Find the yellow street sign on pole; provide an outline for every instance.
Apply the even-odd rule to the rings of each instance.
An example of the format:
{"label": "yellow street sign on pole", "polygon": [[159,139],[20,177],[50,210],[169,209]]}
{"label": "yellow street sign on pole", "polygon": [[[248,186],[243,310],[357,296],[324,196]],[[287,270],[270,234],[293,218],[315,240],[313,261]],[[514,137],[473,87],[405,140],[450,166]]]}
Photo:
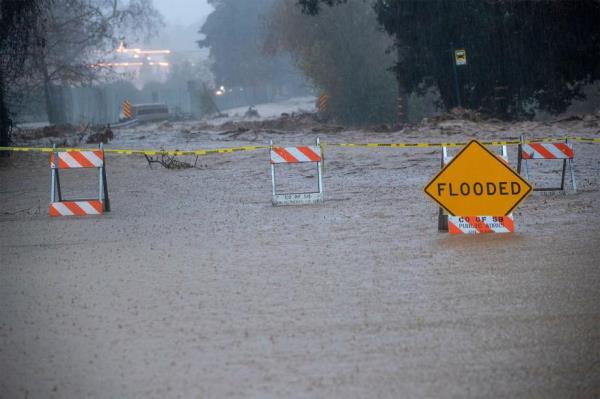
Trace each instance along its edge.
{"label": "yellow street sign on pole", "polygon": [[503,160],[497,156],[476,140],[472,140],[430,181],[424,189],[425,193],[453,216],[492,215],[508,215],[523,201],[532,190],[532,186],[526,181]]}
{"label": "yellow street sign on pole", "polygon": [[455,59],[455,63],[458,67],[459,66],[467,65],[467,59],[466,50],[464,49],[456,49],[454,52]]}

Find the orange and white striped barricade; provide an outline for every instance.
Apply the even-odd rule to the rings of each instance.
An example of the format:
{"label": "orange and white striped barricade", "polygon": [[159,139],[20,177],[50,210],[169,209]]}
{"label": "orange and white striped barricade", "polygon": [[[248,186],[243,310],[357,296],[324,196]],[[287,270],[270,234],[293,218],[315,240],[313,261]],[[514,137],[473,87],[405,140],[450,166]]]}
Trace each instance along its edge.
{"label": "orange and white striped barricade", "polygon": [[525,177],[529,181],[529,171],[528,160],[563,160],[561,183],[560,187],[534,187],[533,191],[563,191],[564,187],[567,163],[569,167],[573,191],[576,192],[576,183],[574,171],[574,153],[573,146],[566,138],[564,142],[546,143],[527,143],[522,134],[518,152],[518,161],[517,172],[521,173],[521,165],[525,164]]}
{"label": "orange and white striped barricade", "polygon": [[471,234],[494,233],[514,233],[515,230],[513,214],[511,214],[504,216],[454,216],[448,215],[448,231],[452,234]]}
{"label": "orange and white striped barricade", "polygon": [[[49,210],[50,216],[73,216],[96,215],[110,211],[110,204],[107,185],[105,155],[102,143],[99,150],[56,151],[56,145],[50,159],[51,175],[51,188]],[[89,169],[94,168],[98,170],[98,181],[99,193],[97,199],[85,199],[67,200],[63,199],[60,184],[60,170],[69,169]]]}
{"label": "orange and white striped barricade", "polygon": [[[285,205],[301,205],[322,203],[324,199],[323,193],[322,170],[322,151],[319,139],[317,137],[315,146],[303,146],[287,147],[275,146],[270,141],[270,155],[272,183],[272,202],[274,206]],[[318,180],[316,192],[290,193],[277,193],[276,184],[275,166],[279,164],[296,164],[299,163],[312,163],[316,164]]]}
{"label": "orange and white striped barricade", "polygon": [[123,120],[128,120],[133,119],[134,115],[132,105],[127,99],[123,103],[123,107],[121,115]]}
{"label": "orange and white striped barricade", "polygon": [[[475,216],[457,216],[447,215],[443,209],[439,207],[438,222],[438,231],[447,231],[452,234],[471,234],[494,233],[514,233],[515,229],[513,215],[511,214],[504,216],[485,216],[481,215]],[[449,156],[447,147],[443,145],[442,149],[441,168],[442,168],[451,161],[453,157]],[[508,164],[508,154],[506,145],[502,145],[501,153],[496,156]]]}
{"label": "orange and white striped barricade", "polygon": [[322,92],[319,96],[317,105],[319,113],[323,113],[327,112],[328,108],[329,95],[324,92]]}

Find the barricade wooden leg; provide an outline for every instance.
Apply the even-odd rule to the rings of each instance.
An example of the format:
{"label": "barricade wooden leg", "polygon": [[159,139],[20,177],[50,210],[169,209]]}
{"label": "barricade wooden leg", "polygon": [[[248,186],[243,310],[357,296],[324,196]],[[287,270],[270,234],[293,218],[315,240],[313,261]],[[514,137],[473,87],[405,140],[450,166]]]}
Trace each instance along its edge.
{"label": "barricade wooden leg", "polygon": [[56,176],[55,169],[53,168],[51,168],[51,180],[50,203],[51,203],[55,202],[56,190]]}
{"label": "barricade wooden leg", "polygon": [[[275,198],[276,194],[276,190],[275,171],[275,167],[273,163],[271,163],[272,187],[272,193],[273,199]],[[272,140],[270,140],[270,151],[272,151],[272,149],[273,145]]]}
{"label": "barricade wooden leg", "polygon": [[[321,161],[317,163],[318,183],[318,192],[323,195],[323,188],[322,169],[322,165],[323,153],[321,150]],[[320,141],[320,140],[317,136],[316,140],[316,144],[317,148],[321,148]]]}
{"label": "barricade wooden leg", "polygon": [[109,212],[111,208],[110,205],[109,193],[108,188],[106,170],[106,156],[104,152],[103,144],[100,142],[100,148],[103,153],[103,163],[101,168],[102,184],[101,191],[102,189],[103,197],[104,211]]}
{"label": "barricade wooden leg", "polygon": [[56,186],[57,198],[56,200],[60,202],[61,200],[62,202],[62,194],[61,190],[60,181],[59,168],[55,169]]}
{"label": "barricade wooden leg", "polygon": [[521,169],[521,163],[523,163],[525,168],[525,177],[528,181],[529,179],[528,164],[527,159],[523,159],[522,156],[522,147],[525,142],[525,140],[524,135],[521,135],[520,138],[519,150],[518,165],[518,172],[520,175]]}
{"label": "barricade wooden leg", "polygon": [[102,174],[104,202],[104,208],[105,212],[109,212],[111,210],[110,203],[109,194],[106,175],[106,167],[102,167]]}
{"label": "barricade wooden leg", "polygon": [[54,165],[53,167],[51,162],[51,198],[50,202],[52,203],[56,202],[58,193],[57,184],[58,186],[58,154],[56,151],[56,146],[54,143],[53,146],[54,151],[52,154]]}
{"label": "barricade wooden leg", "polygon": [[560,190],[563,191],[564,191],[564,187],[565,177],[566,171],[567,159],[564,159],[563,162],[561,178],[561,183]]}
{"label": "barricade wooden leg", "polygon": [[[447,232],[448,230],[448,216],[444,214],[444,210],[440,207],[439,209],[438,216],[438,231],[441,232]],[[442,155],[440,165],[440,169],[444,168],[446,163],[446,159],[448,159],[448,154],[447,147],[443,145],[442,150]]]}
{"label": "barricade wooden leg", "polygon": [[575,177],[574,170],[574,161],[573,159],[569,159],[568,162],[569,162],[569,166],[571,177],[572,184],[573,190],[575,193],[577,190]]}
{"label": "barricade wooden leg", "polygon": [[443,208],[439,208],[438,219],[438,231],[443,232],[447,232],[448,230],[448,215],[444,214]]}

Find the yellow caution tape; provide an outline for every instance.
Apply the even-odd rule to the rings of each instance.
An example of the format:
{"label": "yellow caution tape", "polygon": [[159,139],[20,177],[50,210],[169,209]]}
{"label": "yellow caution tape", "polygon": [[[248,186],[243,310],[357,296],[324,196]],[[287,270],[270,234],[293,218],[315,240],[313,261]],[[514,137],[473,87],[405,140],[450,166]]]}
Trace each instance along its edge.
{"label": "yellow caution tape", "polygon": [[268,146],[245,146],[241,147],[236,147],[215,149],[195,150],[191,150],[187,151],[183,150],[132,150],[110,149],[103,149],[107,153],[111,153],[131,155],[159,155],[182,156],[190,156],[199,155],[216,154],[229,153],[245,151],[252,151],[262,149],[268,149]]}
{"label": "yellow caution tape", "polygon": [[[363,144],[355,143],[326,143],[330,146],[351,147],[381,147],[404,148],[411,148],[418,147],[416,148],[439,147],[455,147],[464,146],[469,143],[463,142],[456,143],[361,143]],[[484,142],[481,144],[490,145],[517,145],[521,143],[518,141],[494,141],[492,142]]]}
{"label": "yellow caution tape", "polygon": [[600,143],[600,138],[594,138],[576,137],[569,137],[569,139],[574,141],[581,142]]}
{"label": "yellow caution tape", "polygon": [[[329,146],[350,147],[391,147],[395,148],[428,147],[458,147],[465,146],[468,142],[456,142],[452,143],[325,143]],[[600,143],[600,138],[590,138],[565,136],[567,137],[557,137],[533,139],[523,141],[523,144],[536,143],[553,142],[563,141],[566,139],[572,141],[594,143]],[[509,146],[522,144],[520,140],[511,140],[509,141],[486,141],[481,143],[485,145],[496,146],[506,145]]]}
{"label": "yellow caution tape", "polygon": [[[270,148],[267,146],[246,146],[242,147],[237,147],[216,149],[196,150],[185,151],[181,150],[145,150],[123,149],[115,149],[105,148],[103,152],[110,153],[128,155],[160,155],[183,156],[203,155],[221,153],[228,153],[244,151],[250,151]],[[97,148],[71,148],[27,147],[0,147],[0,151],[25,152],[42,152],[46,153],[59,152],[73,152],[97,150]]]}
{"label": "yellow caution tape", "polygon": [[[129,149],[117,149],[105,148],[103,152],[110,153],[128,155],[156,155],[187,156],[215,154],[223,154],[228,153],[269,149],[269,146],[242,146],[238,147],[183,151],[181,150],[159,150],[149,149],[145,150]],[[325,146],[352,147],[378,147],[401,148],[453,147],[458,147],[466,145],[466,142],[456,142],[452,143],[322,143],[322,152]],[[98,149],[96,148],[62,148],[40,147],[20,147],[13,146],[9,147],[0,147],[0,151],[23,152],[40,152],[44,153],[88,151]],[[522,143],[555,142],[567,139],[570,141],[588,143],[600,143],[600,137],[568,137],[543,138],[526,140]],[[483,142],[481,144],[495,146],[508,145],[520,145],[520,141],[513,140],[509,141],[493,141]]]}

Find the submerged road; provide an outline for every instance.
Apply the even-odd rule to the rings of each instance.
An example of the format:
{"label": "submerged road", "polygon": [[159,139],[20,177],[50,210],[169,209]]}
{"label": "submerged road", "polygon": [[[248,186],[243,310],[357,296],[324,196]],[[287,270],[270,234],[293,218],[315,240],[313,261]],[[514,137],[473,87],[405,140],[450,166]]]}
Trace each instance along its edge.
{"label": "submerged road", "polygon": [[[437,209],[421,190],[439,166],[439,153],[429,148],[408,151],[328,148],[325,179],[325,202],[322,206],[271,207],[268,157],[261,153],[238,153],[201,158],[202,168],[183,170],[149,169],[142,157],[109,156],[108,179],[113,211],[103,217],[50,219],[46,214],[50,178],[45,157],[18,153],[0,167],[0,256],[0,398],[405,398],[426,397],[594,398],[600,396],[600,195],[598,147],[580,147],[577,168],[580,190],[577,194],[535,193],[515,212],[516,234],[466,237],[437,233]],[[96,176],[73,173],[62,177],[65,191],[74,195],[94,193]],[[314,184],[314,172],[294,167],[278,180],[296,188]],[[558,176],[551,172],[534,175],[546,182]]]}

